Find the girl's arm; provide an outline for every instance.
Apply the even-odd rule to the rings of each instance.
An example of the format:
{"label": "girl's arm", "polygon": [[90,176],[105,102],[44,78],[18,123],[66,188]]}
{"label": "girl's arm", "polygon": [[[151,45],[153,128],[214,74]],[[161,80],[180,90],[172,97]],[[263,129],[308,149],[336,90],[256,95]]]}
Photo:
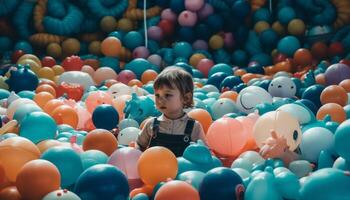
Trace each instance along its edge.
{"label": "girl's arm", "polygon": [[136,148],[140,149],[142,151],[146,150],[148,148],[151,138],[152,134],[152,128],[151,126],[153,122],[153,120],[148,120],[145,124],[143,128],[137,138],[136,143]]}

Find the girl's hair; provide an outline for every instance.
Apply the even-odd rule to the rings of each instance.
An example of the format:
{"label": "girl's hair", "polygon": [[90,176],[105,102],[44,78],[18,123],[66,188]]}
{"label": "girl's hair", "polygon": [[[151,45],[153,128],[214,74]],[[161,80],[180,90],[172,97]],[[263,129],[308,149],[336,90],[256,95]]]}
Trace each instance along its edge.
{"label": "girl's hair", "polygon": [[193,101],[193,89],[194,89],[192,76],[186,71],[179,67],[167,67],[158,75],[154,82],[153,86],[155,90],[159,89],[165,86],[172,89],[178,89],[183,97],[188,93],[192,94],[188,102],[185,102],[184,108],[194,107],[193,106],[194,102]]}

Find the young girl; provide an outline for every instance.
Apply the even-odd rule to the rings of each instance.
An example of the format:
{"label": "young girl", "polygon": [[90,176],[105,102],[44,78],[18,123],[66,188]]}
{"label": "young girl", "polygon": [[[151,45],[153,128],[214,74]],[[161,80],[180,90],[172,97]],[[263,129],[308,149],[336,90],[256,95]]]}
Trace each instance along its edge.
{"label": "young girl", "polygon": [[177,157],[182,155],[185,148],[189,145],[191,141],[196,141],[200,139],[206,142],[204,132],[200,123],[195,120],[190,118],[184,110],[186,108],[193,107],[193,82],[192,77],[190,74],[179,67],[168,67],[161,72],[155,80],[154,85],[156,108],[163,114],[160,116],[147,121],[137,139],[137,144],[142,151],[153,146],[164,146],[173,152]]}

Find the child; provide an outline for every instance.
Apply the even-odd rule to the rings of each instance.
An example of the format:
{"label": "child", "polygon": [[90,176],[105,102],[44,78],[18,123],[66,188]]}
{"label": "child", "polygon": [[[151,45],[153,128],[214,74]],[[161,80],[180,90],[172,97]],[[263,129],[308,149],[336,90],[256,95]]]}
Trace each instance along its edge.
{"label": "child", "polygon": [[185,148],[189,145],[191,141],[197,141],[199,138],[205,142],[205,136],[201,124],[197,121],[190,118],[184,110],[186,108],[193,107],[193,82],[192,77],[190,74],[179,67],[168,67],[162,71],[155,80],[154,85],[156,108],[163,114],[160,116],[147,121],[137,139],[137,144],[142,151],[149,147],[156,146],[164,146],[173,152],[177,157],[182,155]]}

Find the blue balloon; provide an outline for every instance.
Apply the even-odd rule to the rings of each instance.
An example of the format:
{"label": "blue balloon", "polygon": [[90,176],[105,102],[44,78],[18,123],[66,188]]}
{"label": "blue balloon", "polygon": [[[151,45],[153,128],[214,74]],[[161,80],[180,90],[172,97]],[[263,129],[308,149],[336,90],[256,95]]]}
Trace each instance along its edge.
{"label": "blue balloon", "polygon": [[29,69],[29,66],[24,66],[26,67],[21,67],[15,71],[11,71],[10,74],[11,74],[10,78],[6,80],[6,82],[9,86],[9,90],[11,91],[15,91],[17,93],[24,90],[31,90],[31,91],[35,90],[39,83],[38,77],[36,75],[33,71]]}
{"label": "blue balloon", "polygon": [[311,86],[307,88],[306,88],[302,95],[302,99],[307,99],[314,103],[318,110],[321,106],[322,105],[320,100],[320,96],[325,87],[325,86],[317,84]]}
{"label": "blue balloon", "polygon": [[336,152],[342,157],[348,161],[350,161],[350,150],[349,139],[347,139],[350,135],[350,120],[345,120],[347,121],[342,122],[337,129],[334,136],[335,148]]}
{"label": "blue balloon", "polygon": [[224,89],[228,89],[230,90],[235,86],[241,83],[243,83],[243,82],[239,76],[228,76],[222,80],[220,86],[219,85],[219,90],[222,91]]}
{"label": "blue balloon", "polygon": [[191,44],[190,44],[187,42],[179,42],[175,43],[175,44],[173,48],[174,52],[174,55],[177,57],[189,58],[191,56],[192,52],[192,48]]}
{"label": "blue balloon", "polygon": [[188,64],[184,62],[178,62],[173,65],[176,66],[180,67],[186,71],[190,74],[193,75],[193,71],[192,70],[193,68]]}
{"label": "blue balloon", "polygon": [[33,53],[33,49],[30,43],[26,41],[22,40],[20,41],[19,41],[15,44],[14,51],[19,50],[21,50],[27,54],[31,54]]}
{"label": "blue balloon", "polygon": [[76,181],[75,188],[74,192],[82,199],[96,200],[103,199],[114,199],[127,200],[129,195],[129,187],[127,179],[123,172],[114,166],[107,164],[99,164],[89,168],[82,173]]}
{"label": "blue balloon", "polygon": [[79,154],[72,149],[68,147],[56,146],[58,147],[52,147],[47,150],[41,155],[41,159],[47,160],[54,164],[58,169],[61,175],[61,188],[65,188],[74,184],[80,175],[83,171],[82,162],[80,157]]}
{"label": "blue balloon", "polygon": [[244,189],[243,182],[240,176],[230,168],[221,167],[217,167],[207,172],[202,181],[199,187],[200,198],[203,200],[207,200],[228,199],[236,199],[236,197],[243,197],[244,193]]}
{"label": "blue balloon", "polygon": [[184,0],[171,0],[170,2],[170,6],[171,10],[177,14],[180,14],[184,9],[185,11],[185,5]]}
{"label": "blue balloon", "polygon": [[278,19],[281,24],[286,25],[292,20],[296,17],[296,14],[293,8],[291,7],[286,7],[288,6],[284,7],[278,11]]}
{"label": "blue balloon", "polygon": [[27,98],[32,100],[34,97],[36,93],[32,91],[26,90],[22,90],[24,91],[20,91],[20,92],[16,94],[20,97],[23,98]]}
{"label": "blue balloon", "polygon": [[219,72],[212,74],[208,79],[207,84],[209,84],[213,85],[220,90],[220,86],[222,81],[227,77],[229,76],[229,74],[224,72]]}
{"label": "blue balloon", "polygon": [[223,25],[224,27],[223,21],[224,21],[220,15],[216,14],[211,14],[213,15],[208,16],[205,21],[205,23],[211,28],[213,32],[217,32],[223,29]]}
{"label": "blue balloon", "polygon": [[271,22],[272,20],[272,16],[270,12],[267,8],[259,8],[259,9],[255,11],[253,15],[253,19],[254,23],[259,22],[257,21],[262,21]]}
{"label": "blue balloon", "polygon": [[239,50],[235,50],[232,54],[231,59],[233,64],[239,66],[239,67],[243,67],[247,66],[248,62],[248,54],[243,50],[237,49]]}
{"label": "blue balloon", "polygon": [[195,39],[195,34],[193,28],[191,27],[180,27],[178,30],[179,41],[180,40],[182,40],[188,42],[193,42],[196,38]]}
{"label": "blue balloon", "polygon": [[231,66],[227,64],[223,63],[218,63],[211,67],[209,71],[208,76],[209,77],[218,72],[223,72],[229,75],[233,74],[233,70]]}
{"label": "blue balloon", "polygon": [[279,52],[288,56],[291,57],[294,55],[295,51],[302,47],[301,46],[299,39],[294,36],[287,36],[283,38],[278,42],[277,49]]}
{"label": "blue balloon", "polygon": [[264,53],[261,53],[253,55],[251,59],[250,58],[250,62],[255,61],[255,62],[259,63],[260,66],[268,66],[272,64],[272,60],[271,56],[268,55]]}
{"label": "blue balloon", "polygon": [[109,130],[116,128],[119,122],[119,115],[117,110],[111,105],[105,104],[103,104],[96,107],[92,114],[92,120],[96,128],[99,128]]}
{"label": "blue balloon", "polygon": [[98,164],[106,164],[108,160],[108,156],[103,152],[98,150],[87,150],[89,151],[82,152],[80,155],[82,163],[83,169],[84,170],[88,169],[88,168]]}
{"label": "blue balloon", "polygon": [[272,27],[261,32],[259,36],[259,39],[262,45],[266,48],[271,49],[275,48],[276,45],[279,37],[275,30],[272,29]]}
{"label": "blue balloon", "polygon": [[127,33],[126,33],[124,37],[123,38],[123,45],[127,48],[131,50],[133,50],[137,47],[139,46],[143,46],[144,44],[144,39],[142,35],[139,32],[135,31],[131,31]]}
{"label": "blue balloon", "polygon": [[239,18],[243,18],[247,16],[249,13],[250,15],[251,8],[250,3],[248,1],[242,0],[238,0],[233,3],[232,8],[233,14]]}

